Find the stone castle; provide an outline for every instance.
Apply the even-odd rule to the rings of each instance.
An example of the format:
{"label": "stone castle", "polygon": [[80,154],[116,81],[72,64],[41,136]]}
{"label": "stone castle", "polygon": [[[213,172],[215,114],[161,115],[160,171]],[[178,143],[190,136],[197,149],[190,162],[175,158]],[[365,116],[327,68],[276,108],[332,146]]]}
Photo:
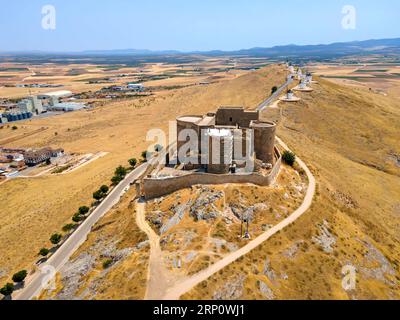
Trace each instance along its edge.
{"label": "stone castle", "polygon": [[177,148],[178,154],[182,153],[187,154],[188,150],[182,150],[187,144],[190,139],[188,131],[195,132],[199,142],[195,144],[195,150],[190,150],[190,160],[180,161],[184,166],[184,169],[190,170],[194,169],[203,168],[209,173],[218,174],[236,173],[245,167],[246,161],[250,160],[261,165],[272,167],[276,160],[275,146],[276,124],[271,122],[264,122],[259,120],[259,111],[247,111],[242,107],[221,107],[215,113],[211,113],[201,116],[182,116],[177,118]]}

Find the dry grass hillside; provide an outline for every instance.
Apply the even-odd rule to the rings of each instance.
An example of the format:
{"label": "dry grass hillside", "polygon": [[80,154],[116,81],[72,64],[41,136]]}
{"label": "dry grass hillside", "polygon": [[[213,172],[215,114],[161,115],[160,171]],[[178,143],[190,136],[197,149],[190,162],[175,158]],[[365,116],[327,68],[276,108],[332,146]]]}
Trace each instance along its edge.
{"label": "dry grass hillside", "polygon": [[135,221],[135,206],[133,202],[135,191],[131,189],[116,207],[104,216],[94,227],[87,240],[74,254],[68,262],[61,269],[56,278],[56,287],[42,293],[40,299],[93,299],[102,300],[117,299],[128,300],[144,298],[146,288],[149,244],[146,234],[140,231]]}
{"label": "dry grass hillside", "polygon": [[[273,237],[261,246],[202,283],[181,298],[188,299],[343,299],[400,299],[400,187],[400,141],[399,137],[400,119],[400,106],[397,98],[385,97],[362,88],[350,88],[319,79],[319,84],[313,85],[315,91],[311,93],[297,93],[303,100],[295,104],[281,103],[282,117],[277,110],[267,112],[266,116],[279,120],[278,134],[309,166],[318,181],[317,194],[311,209],[292,225]],[[342,286],[342,267],[350,265],[356,268],[356,289],[344,290]]]}
{"label": "dry grass hillside", "polygon": [[[272,87],[284,82],[286,73],[282,67],[271,66],[255,72],[251,72],[236,79],[206,86],[193,87],[171,91],[162,96],[109,104],[89,111],[81,111],[50,118],[33,120],[18,124],[18,129],[13,131],[8,126],[0,130],[0,145],[16,147],[36,147],[45,146],[62,147],[68,152],[82,153],[109,152],[107,156],[103,157],[72,173],[60,176],[50,176],[28,179],[16,179],[0,184],[0,200],[2,204],[0,212],[0,281],[5,282],[15,272],[24,268],[30,269],[31,265],[37,258],[37,253],[40,248],[49,246],[49,238],[53,232],[59,232],[64,224],[69,223],[72,216],[81,205],[87,205],[92,202],[91,195],[101,185],[109,181],[117,165],[127,165],[127,160],[132,157],[140,158],[140,153],[150,144],[145,141],[147,130],[155,128],[167,129],[168,121],[173,120],[180,114],[202,114],[223,105],[242,105],[248,108],[253,108],[270,93]],[[12,134],[12,142],[5,143]],[[45,130],[37,130],[44,126]]]}

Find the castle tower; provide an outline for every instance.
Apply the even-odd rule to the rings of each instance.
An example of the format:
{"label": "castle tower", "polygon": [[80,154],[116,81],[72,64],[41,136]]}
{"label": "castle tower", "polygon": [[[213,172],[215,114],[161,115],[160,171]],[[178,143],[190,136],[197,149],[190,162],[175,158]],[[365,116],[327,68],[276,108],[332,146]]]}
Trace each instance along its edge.
{"label": "castle tower", "polygon": [[207,167],[207,173],[221,174],[228,173],[232,164],[233,154],[233,135],[231,130],[227,129],[208,129],[209,145],[209,154],[208,152],[209,159]]}
{"label": "castle tower", "polygon": [[274,151],[276,131],[276,124],[272,122],[268,122],[252,121],[250,126],[254,131],[254,149],[256,154],[256,158],[266,163],[274,164],[275,160],[274,155]]}

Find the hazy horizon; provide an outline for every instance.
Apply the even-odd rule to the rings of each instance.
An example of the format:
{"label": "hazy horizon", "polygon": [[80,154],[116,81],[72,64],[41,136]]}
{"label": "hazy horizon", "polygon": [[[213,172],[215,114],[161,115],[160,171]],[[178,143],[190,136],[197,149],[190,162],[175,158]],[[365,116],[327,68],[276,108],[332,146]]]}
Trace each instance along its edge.
{"label": "hazy horizon", "polygon": [[[205,0],[200,2],[177,0],[162,1],[156,0],[145,2],[121,0],[109,1],[100,1],[88,0],[81,2],[54,0],[50,2],[39,0],[21,0],[17,2],[2,4],[4,15],[0,21],[1,52],[20,52],[33,51],[56,52],[72,52],[108,50],[124,50],[128,49],[162,51],[174,50],[185,52],[218,50],[225,51],[232,51],[257,47],[270,47],[293,44],[300,45],[310,45],[378,39],[398,38],[400,2],[392,0],[383,0],[379,2],[362,0],[322,2],[314,0],[306,2],[295,0],[270,3],[260,0],[247,1],[241,0],[233,1],[223,0],[217,1]],[[55,29],[43,29],[43,18],[47,15],[41,11],[45,5],[51,5],[55,10]],[[355,8],[356,18],[354,28],[343,28],[342,21],[345,15],[342,10],[347,4]]]}

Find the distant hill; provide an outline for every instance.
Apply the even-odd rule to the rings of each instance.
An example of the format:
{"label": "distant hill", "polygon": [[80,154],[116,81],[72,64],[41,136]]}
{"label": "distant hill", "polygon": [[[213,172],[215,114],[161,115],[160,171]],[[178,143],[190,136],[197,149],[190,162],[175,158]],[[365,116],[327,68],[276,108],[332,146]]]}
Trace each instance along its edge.
{"label": "distant hill", "polygon": [[375,53],[386,54],[394,53],[399,54],[400,52],[400,38],[394,39],[384,39],[336,43],[324,45],[295,45],[277,46],[270,48],[254,48],[232,52],[230,54],[241,55],[261,56],[278,57],[295,57],[300,58],[304,56],[311,58],[334,56],[343,56]]}
{"label": "distant hill", "polygon": [[341,42],[329,44],[311,45],[293,45],[277,46],[269,48],[258,47],[233,51],[223,51],[219,50],[209,51],[198,51],[184,52],[173,50],[155,51],[143,49],[93,50],[78,52],[45,52],[41,51],[19,52],[6,52],[0,53],[0,56],[15,57],[27,56],[52,57],[64,57],[68,56],[81,57],[93,56],[96,57],[129,57],[136,58],[170,56],[168,57],[179,56],[201,55],[208,56],[242,56],[261,57],[285,59],[326,59],[345,56],[370,54],[374,53],[379,54],[400,54],[400,37],[393,39],[386,39],[346,42]]}

